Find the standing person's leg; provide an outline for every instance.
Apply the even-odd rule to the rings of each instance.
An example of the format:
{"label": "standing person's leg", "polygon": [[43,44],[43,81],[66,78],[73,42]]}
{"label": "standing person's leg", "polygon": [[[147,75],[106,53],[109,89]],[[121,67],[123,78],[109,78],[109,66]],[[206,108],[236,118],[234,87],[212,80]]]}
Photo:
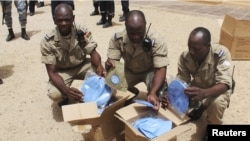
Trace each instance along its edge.
{"label": "standing person's leg", "polygon": [[37,0],[30,0],[29,3],[29,8],[30,16],[33,16],[35,13],[35,5],[37,2]]}
{"label": "standing person's leg", "polygon": [[12,1],[2,1],[1,3],[3,6],[4,10],[3,10],[5,14],[5,22],[7,26],[9,33],[7,36],[6,41],[10,41],[15,38],[15,37],[12,27],[12,10],[11,12],[12,8]]}
{"label": "standing person's leg", "polygon": [[27,1],[25,0],[17,0],[16,2],[15,0],[15,5],[17,9],[19,16],[19,20],[21,27],[21,37],[26,40],[30,40],[30,39],[26,32],[27,16]]}
{"label": "standing person's leg", "polygon": [[43,7],[44,5],[44,0],[40,0],[38,4],[37,3],[37,8]]}
{"label": "standing person's leg", "polygon": [[75,8],[74,1],[72,0],[68,0],[66,1],[62,1],[59,3],[65,3],[71,6],[73,11],[74,9],[75,11]]}
{"label": "standing person's leg", "polygon": [[100,7],[101,18],[100,21],[95,24],[100,25],[101,25],[106,23],[107,19],[106,18],[106,5],[107,1],[99,1]]}
{"label": "standing person's leg", "polygon": [[61,2],[56,0],[51,0],[51,12],[53,21],[55,24],[54,13],[55,7]]}
{"label": "standing person's leg", "polygon": [[93,0],[93,4],[94,10],[90,15],[90,16],[99,15],[99,8],[98,10],[99,6],[99,1],[97,0]]}
{"label": "standing person's leg", "polygon": [[123,14],[124,15],[120,16],[119,20],[120,22],[125,21],[125,18],[127,14],[130,10],[129,9],[129,0],[121,0]]}
{"label": "standing person's leg", "polygon": [[115,8],[114,4],[114,0],[110,0],[112,1],[107,1],[106,4],[106,10],[108,18],[106,22],[103,26],[103,28],[106,28],[112,26],[112,20],[114,16],[114,12]]}

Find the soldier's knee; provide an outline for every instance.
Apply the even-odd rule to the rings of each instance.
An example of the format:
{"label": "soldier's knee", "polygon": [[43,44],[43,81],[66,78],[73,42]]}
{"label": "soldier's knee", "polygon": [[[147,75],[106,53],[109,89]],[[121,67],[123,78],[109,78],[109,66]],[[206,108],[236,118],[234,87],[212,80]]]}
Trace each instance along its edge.
{"label": "soldier's knee", "polygon": [[50,99],[56,102],[62,101],[64,99],[61,93],[56,91],[51,92],[53,91],[49,91],[48,94],[47,94]]}

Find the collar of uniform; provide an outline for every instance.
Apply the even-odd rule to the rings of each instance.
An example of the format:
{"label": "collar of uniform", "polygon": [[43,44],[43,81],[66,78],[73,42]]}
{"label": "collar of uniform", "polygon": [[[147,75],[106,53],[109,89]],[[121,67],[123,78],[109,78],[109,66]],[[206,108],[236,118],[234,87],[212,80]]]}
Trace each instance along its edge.
{"label": "collar of uniform", "polygon": [[205,70],[209,68],[209,65],[213,65],[214,63],[214,59],[213,54],[214,56],[212,46],[210,46],[209,52],[207,56],[203,62],[200,67],[202,70]]}
{"label": "collar of uniform", "polygon": [[[71,30],[71,31],[70,35],[71,33],[70,37],[71,41],[70,39],[70,46],[69,51],[70,51],[75,47],[78,42],[74,40],[77,40],[74,35],[76,35],[75,29],[72,25]],[[61,39],[63,38],[60,33],[58,29],[58,27],[56,27],[56,33],[58,34],[55,34],[54,40],[57,44],[61,44],[59,43],[64,40]],[[61,47],[63,47],[62,45]]]}
{"label": "collar of uniform", "polygon": [[122,43],[123,41],[124,50],[125,50],[131,55],[134,57],[135,57],[141,54],[142,53],[146,52],[143,50],[142,43],[137,44],[136,47],[133,47],[133,45],[131,41],[129,40],[126,30],[125,30],[123,35],[123,39]]}
{"label": "collar of uniform", "polygon": [[[199,67],[198,62],[198,61],[193,60],[191,56],[188,51],[186,51],[184,52],[184,56],[186,56],[185,61],[186,59],[187,64],[189,62],[192,63],[188,65],[194,65],[194,66],[190,68],[194,68],[198,69],[197,71],[205,70],[208,69],[209,65],[213,65],[214,64],[214,60],[212,47],[211,45],[209,52],[207,56]],[[191,62],[189,61],[187,60],[191,60]]]}

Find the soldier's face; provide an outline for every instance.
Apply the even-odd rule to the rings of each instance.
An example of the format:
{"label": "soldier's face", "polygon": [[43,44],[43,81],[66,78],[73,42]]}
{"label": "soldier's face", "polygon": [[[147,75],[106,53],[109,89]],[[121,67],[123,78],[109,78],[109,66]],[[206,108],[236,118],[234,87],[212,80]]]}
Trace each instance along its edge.
{"label": "soldier's face", "polygon": [[62,36],[66,36],[70,34],[71,32],[71,28],[73,24],[74,18],[75,17],[71,14],[73,13],[61,11],[57,13],[56,12],[55,21],[56,25],[58,26],[59,32],[60,32]]}
{"label": "soldier's face", "polygon": [[199,62],[202,62],[206,57],[209,51],[210,46],[206,45],[203,41],[201,37],[200,39],[196,38],[190,37],[188,41],[188,44],[189,52],[193,60],[195,60]]}
{"label": "soldier's face", "polygon": [[128,27],[126,28],[128,37],[132,43],[138,43],[142,42],[143,38],[144,38],[145,30],[145,26],[141,26],[141,27],[134,28],[132,27]]}

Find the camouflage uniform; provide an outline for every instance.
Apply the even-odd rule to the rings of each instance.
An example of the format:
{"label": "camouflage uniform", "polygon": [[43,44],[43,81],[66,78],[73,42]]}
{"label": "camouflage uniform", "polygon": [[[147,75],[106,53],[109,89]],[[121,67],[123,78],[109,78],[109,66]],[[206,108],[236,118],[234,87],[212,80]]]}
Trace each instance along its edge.
{"label": "camouflage uniform", "polygon": [[[14,0],[14,3],[17,9],[19,16],[19,21],[22,28],[25,28],[27,23],[27,1],[25,0]],[[12,26],[12,0],[6,0],[2,2],[4,3],[5,18],[5,22],[8,28],[11,28]]]}

